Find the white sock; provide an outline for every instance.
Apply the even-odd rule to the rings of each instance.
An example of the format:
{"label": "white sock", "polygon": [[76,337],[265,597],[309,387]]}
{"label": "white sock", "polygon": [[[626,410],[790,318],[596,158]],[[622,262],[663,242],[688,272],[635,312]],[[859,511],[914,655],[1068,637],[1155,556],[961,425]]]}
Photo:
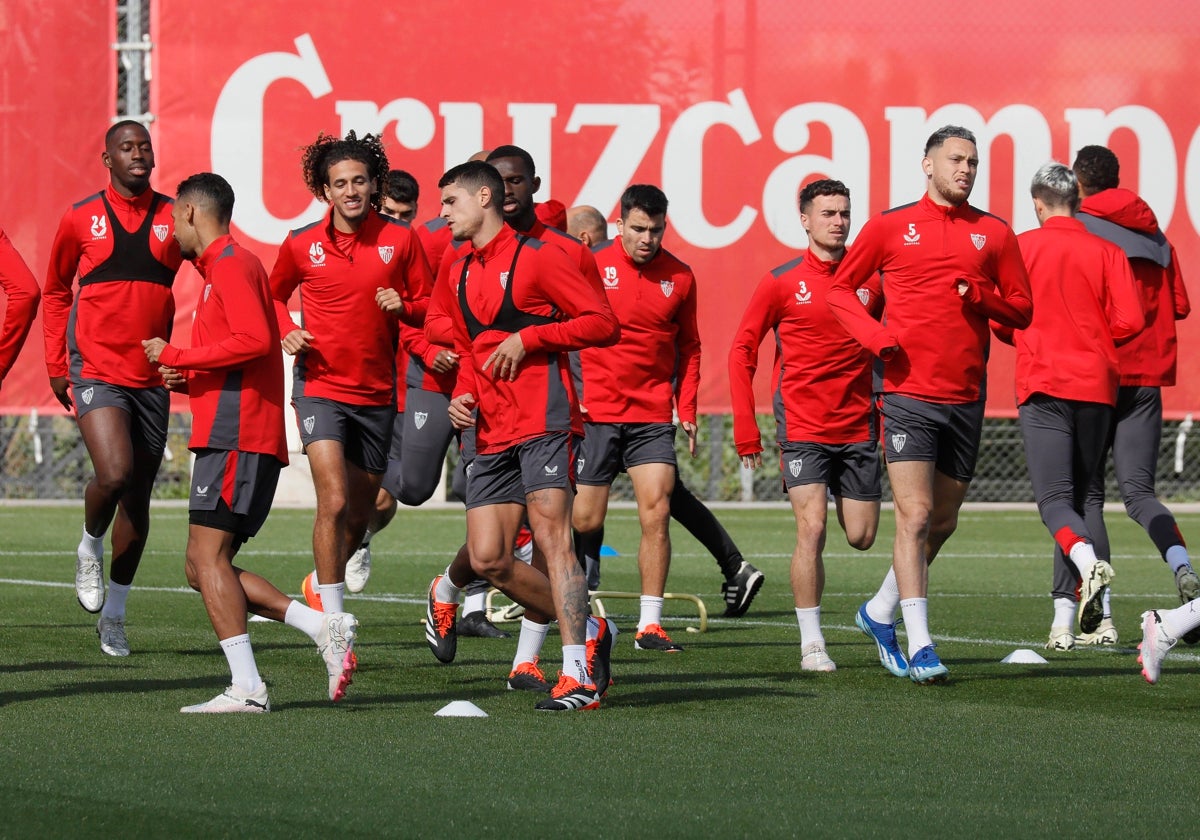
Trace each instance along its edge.
{"label": "white sock", "polygon": [[102,617],[109,618],[124,618],[126,610],[126,601],[132,585],[119,584],[110,580],[108,586],[108,592],[101,613]]}
{"label": "white sock", "polygon": [[1070,550],[1069,554],[1069,558],[1075,565],[1081,576],[1086,577],[1098,559],[1095,554],[1093,544],[1081,541],[1075,544]]}
{"label": "white sock", "polygon": [[258,688],[262,683],[255,661],[248,633],[219,641],[225,655],[231,671],[233,685],[247,692],[251,692]]}
{"label": "white sock", "polygon": [[1110,603],[1111,593],[1111,587],[1105,587],[1102,593],[1101,599],[1102,603],[1102,619],[1111,619],[1112,615]]}
{"label": "white sock", "polygon": [[549,624],[539,624],[527,618],[522,618],[516,653],[513,662],[513,668],[524,662],[534,662],[538,658],[549,629]]}
{"label": "white sock", "polygon": [[923,647],[933,644],[928,627],[927,598],[915,598],[902,601],[900,605],[908,640],[908,652],[910,657]]}
{"label": "white sock", "polygon": [[1052,624],[1052,628],[1066,628],[1073,633],[1074,624],[1077,607],[1077,602],[1070,598],[1060,597],[1053,599],[1054,615]]}
{"label": "white sock", "polygon": [[449,570],[449,565],[446,570],[440,578],[435,586],[433,595],[435,600],[441,603],[451,603],[458,604],[460,599],[462,590],[458,587],[454,586],[450,579]]}
{"label": "white sock", "polygon": [[470,614],[484,611],[486,603],[486,591],[467,595],[464,601],[462,612],[464,616]]}
{"label": "white sock", "polygon": [[563,664],[562,673],[569,677],[573,678],[584,685],[592,684],[587,668],[586,645],[563,645]]}
{"label": "white sock", "polygon": [[888,572],[875,595],[867,602],[865,610],[869,618],[879,623],[888,624],[895,623],[896,612],[900,605],[900,596],[898,586],[893,568],[889,567]]}
{"label": "white sock", "polygon": [[344,600],[345,586],[344,582],[330,584],[318,584],[317,591],[321,598],[322,605],[324,613],[339,613],[344,611]]}
{"label": "white sock", "polygon": [[1175,545],[1168,548],[1164,558],[1170,567],[1173,573],[1178,571],[1178,569],[1186,566],[1190,566],[1190,560],[1188,552],[1185,546],[1181,545]]}
{"label": "white sock", "polygon": [[654,624],[661,625],[661,620],[664,601],[662,597],[643,595],[640,598],[640,614],[638,628],[638,632],[642,632],[648,626]]}
{"label": "white sock", "polygon": [[812,608],[794,608],[800,631],[802,649],[812,644],[818,644],[824,647],[824,639],[820,624],[820,606]]}
{"label": "white sock", "polygon": [[82,538],[78,548],[78,552],[98,559],[102,559],[104,554],[104,535],[96,536],[91,536],[84,527],[82,534]]}
{"label": "white sock", "polygon": [[293,600],[289,604],[284,619],[285,625],[301,630],[315,642],[324,625],[323,613],[313,609],[302,603]]}
{"label": "white sock", "polygon": [[1177,639],[1200,625],[1200,600],[1196,600],[1170,610],[1158,610],[1159,618],[1165,632],[1170,636]]}

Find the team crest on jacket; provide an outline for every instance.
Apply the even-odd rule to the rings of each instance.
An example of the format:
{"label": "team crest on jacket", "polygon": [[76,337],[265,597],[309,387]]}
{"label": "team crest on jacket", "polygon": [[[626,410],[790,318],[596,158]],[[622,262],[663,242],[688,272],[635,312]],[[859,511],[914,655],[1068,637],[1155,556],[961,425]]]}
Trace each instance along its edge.
{"label": "team crest on jacket", "polygon": [[986,242],[986,234],[971,233],[971,240],[977,250],[982,250]]}
{"label": "team crest on jacket", "polygon": [[790,474],[794,477],[798,477],[802,471],[803,463],[803,459],[796,458],[788,462],[788,467]]}
{"label": "team crest on jacket", "polygon": [[81,399],[85,405],[90,405],[94,397],[94,387],[89,387],[83,391],[81,395]]}
{"label": "team crest on jacket", "polygon": [[416,429],[421,430],[428,420],[428,412],[414,412],[414,422]]}
{"label": "team crest on jacket", "polygon": [[203,291],[203,295],[202,297],[204,302],[208,301],[211,291],[211,283],[205,286]]}
{"label": "team crest on jacket", "polygon": [[169,226],[165,224],[156,224],[152,226],[152,231],[160,243],[165,242],[169,231]]}
{"label": "team crest on jacket", "polygon": [[675,286],[674,281],[668,280],[662,280],[660,283],[660,287],[665,297],[669,298],[673,293]]}
{"label": "team crest on jacket", "polygon": [[303,426],[306,434],[311,434],[315,426],[315,416],[309,416],[303,419]]}
{"label": "team crest on jacket", "polygon": [[312,265],[317,266],[324,265],[326,257],[322,246],[320,242],[314,242],[310,247],[308,251]]}
{"label": "team crest on jacket", "polygon": [[509,277],[509,271],[504,271],[499,273],[499,278],[500,284],[502,288],[506,288]]}
{"label": "team crest on jacket", "polygon": [[866,288],[860,288],[855,291],[857,296],[863,306],[869,306],[870,302],[870,291]]}
{"label": "team crest on jacket", "polygon": [[891,441],[893,448],[896,453],[900,453],[903,449],[906,443],[907,437],[905,433],[891,434]]}
{"label": "team crest on jacket", "polygon": [[106,216],[102,215],[92,216],[92,219],[90,231],[95,239],[104,239],[107,235],[107,223]]}
{"label": "team crest on jacket", "polygon": [[382,261],[385,265],[389,264],[394,254],[394,246],[389,245],[387,246],[379,246],[378,249],[379,254]]}

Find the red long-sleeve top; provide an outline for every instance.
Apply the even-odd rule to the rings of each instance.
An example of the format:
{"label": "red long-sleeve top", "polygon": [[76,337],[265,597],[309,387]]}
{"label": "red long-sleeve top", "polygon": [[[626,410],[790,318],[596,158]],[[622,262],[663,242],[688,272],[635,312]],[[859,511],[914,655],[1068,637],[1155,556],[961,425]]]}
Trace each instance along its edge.
{"label": "red long-sleeve top", "polygon": [[15,362],[36,317],[41,291],[34,276],[5,232],[0,228],[0,285],[7,298],[3,324],[0,328],[0,383],[2,383]]}

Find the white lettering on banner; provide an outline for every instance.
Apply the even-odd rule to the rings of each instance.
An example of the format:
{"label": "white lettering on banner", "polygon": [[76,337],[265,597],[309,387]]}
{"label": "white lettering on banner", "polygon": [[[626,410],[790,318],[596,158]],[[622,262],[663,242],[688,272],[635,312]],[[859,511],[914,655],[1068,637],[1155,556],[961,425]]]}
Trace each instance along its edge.
{"label": "white lettering on banner", "polygon": [[[226,176],[239,197],[233,220],[250,237],[262,242],[280,242],[290,229],[319,216],[323,207],[315,199],[304,212],[289,220],[274,217],[264,200],[264,96],[274,82],[288,80],[299,82],[315,100],[332,93],[332,85],[309,34],[295,38],[296,53],[273,52],[255,56],[234,70],[219,95],[211,123],[212,168]],[[777,241],[796,249],[807,245],[795,200],[797,187],[815,173],[844,181],[850,189],[857,209],[852,232],[856,232],[869,215],[871,151],[866,128],[855,112],[835,103],[811,102],[790,107],[775,120],[771,138],[776,149],[789,156],[772,169],[763,186],[761,205],[766,226]],[[958,123],[976,132],[984,174],[994,139],[1004,135],[1012,140],[1013,228],[1019,232],[1037,226],[1027,188],[1036,169],[1052,157],[1051,128],[1044,114],[1028,104],[1012,104],[999,109],[988,119],[967,103],[950,103],[930,113],[919,107],[885,106],[884,115],[889,124],[889,207],[913,201],[926,190],[918,159],[927,137],[942,124]],[[715,250],[736,243],[748,233],[760,210],[743,204],[725,224],[706,218],[703,207],[704,142],[709,131],[718,126],[730,127],[747,148],[763,139],[758,122],[742,89],[733,89],[723,101],[702,101],[687,107],[665,131],[660,182],[671,200],[671,223],[675,232],[692,247]],[[484,146],[485,107],[475,102],[441,102],[435,106],[403,96],[380,106],[369,100],[337,100],[332,104],[345,130],[384,132],[393,122],[395,139],[408,150],[430,147],[441,130],[446,166],[460,162]],[[573,104],[562,131],[577,135],[587,128],[612,126],[613,131],[572,204],[590,204],[609,215],[663,130],[661,108],[652,104]],[[1131,104],[1112,110],[1069,108],[1062,113],[1070,131],[1071,155],[1088,143],[1104,144],[1119,128],[1131,131],[1138,138],[1137,185],[1165,229],[1170,224],[1177,200],[1178,158],[1170,128],[1155,111]],[[538,197],[553,195],[550,184],[557,104],[508,103],[513,142],[531,151],[543,182]],[[1188,145],[1184,176],[1185,202],[1194,227],[1200,230],[1200,133],[1198,129]],[[807,154],[814,124],[826,127],[832,136],[830,156]],[[989,205],[990,178],[978,178],[971,203],[986,210]]]}

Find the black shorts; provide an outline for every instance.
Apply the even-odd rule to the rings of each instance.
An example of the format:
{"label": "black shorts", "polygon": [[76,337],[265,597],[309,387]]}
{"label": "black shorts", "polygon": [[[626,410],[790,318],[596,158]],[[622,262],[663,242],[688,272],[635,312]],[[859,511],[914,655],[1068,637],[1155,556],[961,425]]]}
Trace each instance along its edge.
{"label": "black shorts", "polygon": [[620,471],[644,464],[668,464],[675,467],[677,462],[674,444],[676,427],[671,423],[587,423],[576,461],[576,479],[579,484],[601,486],[610,485]]}
{"label": "black shorts", "polygon": [[225,450],[204,449],[197,451],[193,468],[189,500],[189,520],[191,524],[212,528],[234,534],[243,542],[258,533],[271,509],[282,465],[275,457],[265,454]]}
{"label": "black shorts", "polygon": [[882,394],[879,403],[883,449],[887,463],[907,461],[933,462],[938,471],[956,480],[968,482],[973,478],[978,458],[984,411],[984,400],[959,404],[934,403],[894,394]]}
{"label": "black shorts", "polygon": [[825,484],[834,496],[863,501],[877,501],[881,499],[881,468],[877,444],[873,441],[841,445],[785,441],[781,446],[781,472],[786,489],[812,484]]}
{"label": "black shorts", "polygon": [[448,447],[454,436],[454,431],[448,415],[449,397],[443,393],[409,387],[406,397],[406,411],[398,415],[394,424],[388,463],[382,485],[394,498],[407,505],[419,505],[431,498],[439,484]]}
{"label": "black shorts", "polygon": [[396,410],[394,405],[378,406],[359,406],[321,397],[295,397],[293,401],[302,443],[306,447],[312,443],[323,440],[336,440],[343,444],[346,459],[368,472],[378,474],[385,473]]}
{"label": "black shorts", "polygon": [[573,493],[572,467],[578,438],[565,432],[548,434],[517,444],[497,453],[477,454],[466,470],[467,484],[466,509],[489,505],[511,503],[525,505],[527,494],[544,489],[560,489]]}
{"label": "black shorts", "polygon": [[77,417],[81,417],[90,411],[98,408],[113,407],[123,410],[130,416],[131,438],[134,448],[144,449],[156,456],[161,456],[165,449],[169,418],[169,392],[163,387],[138,388],[116,385],[93,379],[78,378],[73,376],[71,380],[72,394]]}

